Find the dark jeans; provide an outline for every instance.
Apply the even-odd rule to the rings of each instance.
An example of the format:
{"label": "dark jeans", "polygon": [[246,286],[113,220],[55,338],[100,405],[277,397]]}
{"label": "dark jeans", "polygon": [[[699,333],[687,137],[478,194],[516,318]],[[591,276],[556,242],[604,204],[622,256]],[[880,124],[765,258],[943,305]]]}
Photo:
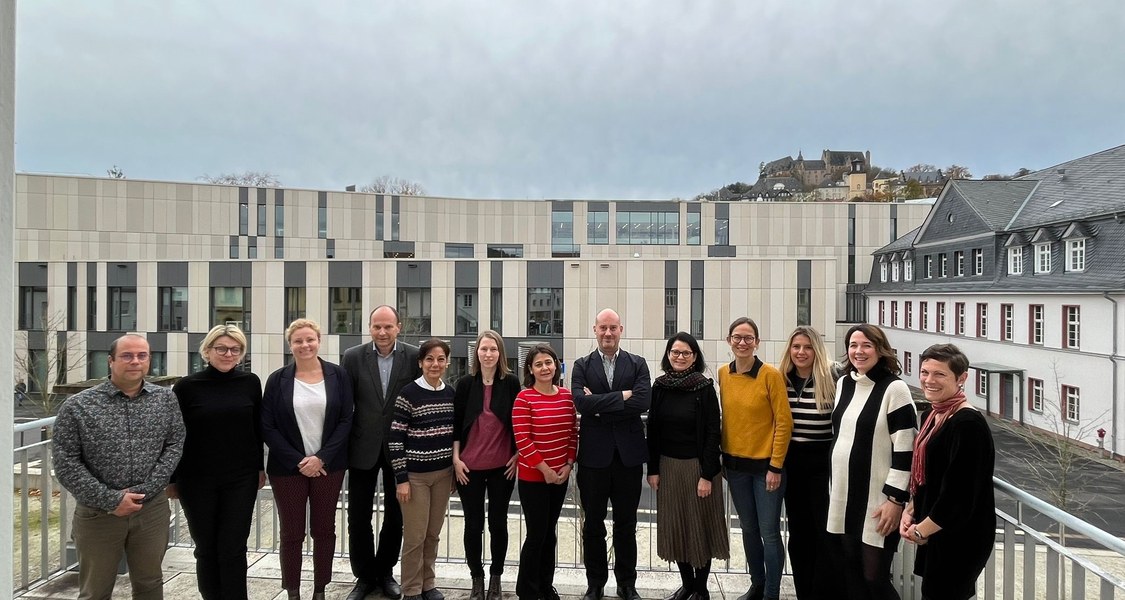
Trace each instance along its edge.
{"label": "dark jeans", "polygon": [[301,578],[302,548],[306,534],[306,506],[308,515],[309,530],[313,541],[314,591],[322,591],[331,580],[333,555],[336,540],[335,523],[336,509],[345,471],[339,470],[320,477],[290,476],[269,476],[279,517],[279,549],[283,588],[290,591],[299,589]]}
{"label": "dark jeans", "polygon": [[247,595],[247,543],[258,487],[259,476],[257,470],[230,478],[217,479],[189,477],[176,482],[180,500],[195,547],[194,553],[197,563],[197,579],[200,596],[206,600],[246,599]]}
{"label": "dark jeans", "polygon": [[487,493],[488,506],[487,519],[490,538],[491,561],[489,570],[491,575],[499,575],[503,573],[508,544],[507,520],[509,504],[516,481],[505,477],[505,467],[487,470],[470,470],[468,476],[469,484],[456,484],[464,512],[464,542],[466,557],[470,570],[471,576],[475,578],[484,576],[483,561],[483,536],[485,521],[485,497]]}
{"label": "dark jeans", "polygon": [[891,564],[900,539],[897,529],[886,538],[885,548],[879,548],[863,543],[860,535],[831,535],[842,558],[841,566],[844,577],[846,597],[855,600],[899,600],[900,596],[891,583],[890,574]]}
{"label": "dark jeans", "polygon": [[519,484],[519,498],[525,521],[525,538],[520,554],[516,587],[517,598],[531,600],[547,598],[553,585],[557,539],[556,527],[567,492],[569,484],[549,484],[541,482],[529,482],[520,480]]}
{"label": "dark jeans", "polygon": [[605,521],[609,502],[613,507],[613,546],[615,557],[614,572],[618,586],[626,584],[632,585],[636,582],[637,547],[636,532],[637,512],[642,489],[643,465],[624,466],[616,454],[607,468],[578,467],[577,479],[584,516],[583,534],[584,552],[583,557],[589,586],[596,589],[602,589],[608,580],[608,562]]}
{"label": "dark jeans", "polygon": [[842,580],[835,561],[828,549],[827,518],[829,498],[828,494],[831,454],[831,442],[800,442],[790,444],[785,463],[786,476],[785,503],[789,533],[788,551],[796,594],[801,600],[814,600],[834,597],[838,594]]}
{"label": "dark jeans", "polygon": [[[350,558],[353,575],[365,582],[372,584],[391,574],[402,549],[403,523],[402,512],[395,493],[395,478],[385,450],[373,469],[349,469],[348,527]],[[378,550],[376,551],[372,521],[375,494],[380,473],[383,480],[383,521],[379,536]]]}
{"label": "dark jeans", "polygon": [[785,550],[780,533],[780,516],[786,482],[782,477],[781,489],[774,491],[767,490],[766,473],[753,473],[727,468],[724,473],[729,487],[732,501],[737,512],[742,533],[744,550],[753,586],[763,585],[766,597],[775,598],[779,597],[785,557]]}

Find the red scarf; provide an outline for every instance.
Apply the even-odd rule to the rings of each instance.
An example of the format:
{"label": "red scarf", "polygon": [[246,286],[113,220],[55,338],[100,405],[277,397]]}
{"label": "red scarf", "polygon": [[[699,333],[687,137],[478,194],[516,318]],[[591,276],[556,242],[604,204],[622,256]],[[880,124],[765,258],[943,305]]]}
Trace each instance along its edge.
{"label": "red scarf", "polygon": [[909,488],[911,496],[915,495],[918,488],[925,483],[926,450],[929,442],[939,429],[951,415],[961,408],[966,403],[966,397],[963,390],[943,401],[932,403],[932,408],[915,440],[913,452],[911,474]]}

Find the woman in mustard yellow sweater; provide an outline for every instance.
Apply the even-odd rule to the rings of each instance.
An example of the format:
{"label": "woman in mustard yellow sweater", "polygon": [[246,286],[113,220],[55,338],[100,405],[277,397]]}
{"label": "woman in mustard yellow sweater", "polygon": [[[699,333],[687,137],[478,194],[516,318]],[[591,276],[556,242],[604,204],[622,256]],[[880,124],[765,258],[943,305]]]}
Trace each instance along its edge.
{"label": "woman in mustard yellow sweater", "polygon": [[792,421],[785,380],[778,370],[755,356],[759,341],[759,331],[755,321],[741,316],[730,325],[727,339],[735,359],[720,368],[718,374],[722,416],[722,458],[725,474],[742,531],[744,548],[752,583],[742,600],[778,599],[785,552],[780,533],[780,515],[784,491],[783,466],[792,430]]}

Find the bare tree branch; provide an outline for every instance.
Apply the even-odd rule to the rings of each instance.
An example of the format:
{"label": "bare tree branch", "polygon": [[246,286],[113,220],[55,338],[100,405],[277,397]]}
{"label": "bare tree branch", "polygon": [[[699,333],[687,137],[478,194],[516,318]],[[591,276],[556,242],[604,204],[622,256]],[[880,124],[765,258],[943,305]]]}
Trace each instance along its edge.
{"label": "bare tree branch", "polygon": [[281,183],[277,176],[267,171],[256,171],[249,170],[239,173],[222,173],[214,176],[206,174],[196,178],[207,183],[222,185],[262,187],[280,187]]}
{"label": "bare tree branch", "polygon": [[425,189],[420,183],[387,175],[383,175],[378,177],[371,182],[360,187],[359,191],[366,193],[389,194],[399,195],[418,196],[425,194]]}
{"label": "bare tree branch", "polygon": [[77,333],[66,332],[66,313],[58,312],[44,318],[44,328],[48,345],[47,350],[33,354],[25,348],[22,352],[17,349],[14,363],[18,374],[27,376],[29,384],[27,398],[45,417],[54,415],[64,396],[53,392],[54,385],[67,382],[67,372],[72,369],[85,369],[86,359],[79,346]]}

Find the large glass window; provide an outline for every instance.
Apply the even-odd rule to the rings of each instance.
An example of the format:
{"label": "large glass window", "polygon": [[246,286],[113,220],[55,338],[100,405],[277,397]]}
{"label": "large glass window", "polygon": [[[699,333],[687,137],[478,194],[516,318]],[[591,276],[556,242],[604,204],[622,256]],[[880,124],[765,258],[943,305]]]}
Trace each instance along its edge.
{"label": "large glass window", "polygon": [[99,379],[108,377],[109,373],[108,362],[108,351],[88,351],[87,358],[87,379]]}
{"label": "large glass window", "polygon": [[188,293],[186,287],[161,287],[159,290],[158,331],[186,331],[188,326]]}
{"label": "large glass window", "polygon": [[489,244],[487,247],[487,258],[523,258],[524,250],[522,245],[509,245]]}
{"label": "large glass window", "polygon": [[593,245],[605,245],[609,243],[609,215],[608,211],[591,211],[587,213],[587,243]]}
{"label": "large glass window", "polygon": [[327,206],[322,206],[318,208],[318,237],[321,239],[326,239],[327,237],[328,223]]}
{"label": "large glass window", "polygon": [[679,243],[679,213],[675,211],[631,212],[618,211],[617,216],[617,244],[662,245],[674,245]]}
{"label": "large glass window", "polygon": [[470,288],[457,288],[455,292],[455,335],[469,335],[478,333],[478,313],[477,290]]}
{"label": "large glass window", "polygon": [[470,258],[474,258],[474,248],[473,244],[465,243],[445,243],[445,258],[449,259]]}
{"label": "large glass window", "polygon": [[150,351],[150,366],[149,375],[157,377],[167,375],[167,357],[166,352],[160,351]]}
{"label": "large glass window", "polygon": [[97,329],[97,289],[94,285],[87,287],[87,330],[93,331]]}
{"label": "large glass window", "polygon": [[703,315],[703,289],[694,287],[691,291],[691,302],[690,306],[691,318],[691,334],[698,339],[702,339],[704,326]]}
{"label": "large glass window", "polygon": [[573,211],[554,211],[552,214],[552,257],[575,257],[580,255],[578,246],[574,243],[573,226]]}
{"label": "large glass window", "polygon": [[528,335],[546,335],[561,336],[563,332],[563,288],[528,288]]}
{"label": "large glass window", "polygon": [[20,287],[19,326],[20,330],[43,330],[47,327],[48,313],[47,290],[42,287]]}
{"label": "large glass window", "polygon": [[668,338],[678,332],[677,316],[678,300],[678,290],[675,288],[666,288],[665,293],[664,337]]}
{"label": "large glass window", "polygon": [[137,295],[136,288],[112,287],[109,290],[109,330],[116,331],[131,331],[136,330],[137,320]]}
{"label": "large glass window", "polygon": [[329,291],[330,299],[330,318],[332,333],[339,334],[363,334],[364,326],[361,301],[361,287],[330,287]]}
{"label": "large glass window", "polygon": [[811,288],[803,287],[797,289],[797,325],[811,325],[811,312],[812,292]]}
{"label": "large glass window", "polygon": [[275,237],[284,237],[284,222],[285,224],[284,208],[283,204],[275,206],[274,227],[274,233]]}
{"label": "large glass window", "polygon": [[78,329],[77,323],[78,303],[78,294],[77,287],[71,285],[67,290],[67,331],[74,331]]}
{"label": "large glass window", "polygon": [[306,317],[306,288],[302,287],[289,287],[285,289],[285,322],[282,327],[286,327],[297,319]]}
{"label": "large glass window", "polygon": [[687,215],[687,245],[701,245],[701,214],[697,212],[689,212]]}
{"label": "large glass window", "polygon": [[409,336],[429,336],[431,332],[431,288],[399,288],[398,293],[398,300],[397,307],[402,323],[402,333]]}
{"label": "large glass window", "polygon": [[267,225],[266,221],[267,209],[266,205],[264,204],[258,204],[256,213],[257,219],[257,236],[262,237],[267,236]]}
{"label": "large glass window", "polygon": [[239,235],[245,236],[248,235],[249,227],[248,223],[249,219],[249,210],[247,202],[241,202],[239,205]]}
{"label": "large glass window", "polygon": [[729,218],[715,218],[715,245],[725,246],[729,244]]}
{"label": "large glass window", "polygon": [[212,324],[232,324],[238,326],[245,332],[249,332],[251,328],[251,287],[211,287]]}
{"label": "large glass window", "polygon": [[495,331],[499,332],[503,332],[503,289],[498,287],[491,289],[491,309],[490,328]]}

